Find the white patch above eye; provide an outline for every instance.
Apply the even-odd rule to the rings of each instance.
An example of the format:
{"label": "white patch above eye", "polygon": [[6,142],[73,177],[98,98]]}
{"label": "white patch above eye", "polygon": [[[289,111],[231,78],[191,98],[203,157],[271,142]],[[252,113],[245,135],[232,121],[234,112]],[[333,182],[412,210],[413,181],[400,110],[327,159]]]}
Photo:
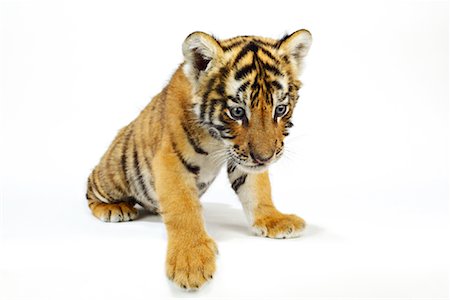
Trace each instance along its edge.
{"label": "white patch above eye", "polygon": [[279,77],[278,76],[277,81],[281,86],[282,88],[279,90],[284,91],[288,90],[288,78],[285,76],[281,77]]}
{"label": "white patch above eye", "polygon": [[288,92],[289,83],[287,78],[283,77],[279,77],[277,80],[277,81],[281,86],[282,88],[278,90],[274,93],[273,98],[275,99],[274,104],[275,108],[277,104],[287,104],[289,101],[289,96],[288,98],[289,90]]}
{"label": "white patch above eye", "polygon": [[[282,91],[280,90],[274,97],[274,103],[273,107],[272,116],[275,116],[275,111],[278,105],[288,105],[290,100],[288,92]],[[287,110],[286,110],[285,114],[288,112],[289,108],[289,106],[287,106]]]}
{"label": "white patch above eye", "polygon": [[[239,91],[239,89],[243,85],[245,80],[240,81],[233,78],[228,82],[226,89],[226,93],[229,95],[233,95],[234,99],[227,99],[227,104],[229,108],[226,113],[229,117],[237,122],[242,126],[242,120],[238,120],[234,119],[231,115],[230,110],[235,107],[240,107],[244,109],[246,114],[246,118],[249,120],[251,116],[251,112],[248,106],[248,97],[244,91]],[[249,88],[247,88],[248,93]]]}
{"label": "white patch above eye", "polygon": [[226,92],[231,95],[236,95],[237,92],[242,83],[241,81],[238,81],[233,78],[227,85]]}
{"label": "white patch above eye", "polygon": [[289,94],[287,93],[283,93],[280,97],[278,101],[277,100],[277,104],[285,104],[285,105],[289,103],[290,97],[289,99]]}

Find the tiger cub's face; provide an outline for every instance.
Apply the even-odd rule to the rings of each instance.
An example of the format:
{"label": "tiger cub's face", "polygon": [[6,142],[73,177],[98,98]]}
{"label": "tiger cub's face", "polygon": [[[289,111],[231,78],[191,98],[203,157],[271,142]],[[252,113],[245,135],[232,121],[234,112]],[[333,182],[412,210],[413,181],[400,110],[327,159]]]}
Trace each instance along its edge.
{"label": "tiger cub's face", "polygon": [[193,109],[200,122],[209,128],[211,134],[225,142],[225,156],[247,172],[257,172],[265,170],[268,165],[278,159],[283,153],[284,139],[292,125],[290,121],[298,96],[298,91],[301,84],[298,78],[303,58],[307,53],[311,44],[311,34],[305,30],[300,30],[280,40],[246,36],[220,41],[205,33],[197,32],[190,35],[183,44],[183,50],[186,60],[183,67],[185,73],[192,85],[194,97]]}

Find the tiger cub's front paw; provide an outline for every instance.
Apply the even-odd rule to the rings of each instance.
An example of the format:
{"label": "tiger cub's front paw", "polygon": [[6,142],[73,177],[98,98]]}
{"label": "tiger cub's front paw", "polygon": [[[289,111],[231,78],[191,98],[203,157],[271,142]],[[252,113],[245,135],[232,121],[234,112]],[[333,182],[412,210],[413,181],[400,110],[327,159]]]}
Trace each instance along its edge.
{"label": "tiger cub's front paw", "polygon": [[289,215],[278,213],[275,214],[261,217],[256,219],[252,227],[253,230],[257,235],[272,238],[289,238],[298,237],[305,227],[305,221],[301,218],[297,216],[292,214]]}
{"label": "tiger cub's front paw", "polygon": [[217,252],[217,247],[215,242],[209,237],[205,237],[195,241],[178,240],[169,242],[166,264],[166,270],[168,278],[181,287],[185,289],[192,290],[198,289],[200,287],[207,281],[213,278],[213,275],[215,271],[215,259]]}

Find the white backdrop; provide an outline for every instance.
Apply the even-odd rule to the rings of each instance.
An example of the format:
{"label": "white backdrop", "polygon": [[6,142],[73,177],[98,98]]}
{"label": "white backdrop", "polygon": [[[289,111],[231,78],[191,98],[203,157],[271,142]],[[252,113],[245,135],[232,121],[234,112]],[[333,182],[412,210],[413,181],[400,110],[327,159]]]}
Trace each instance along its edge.
{"label": "white backdrop", "polygon": [[[0,0],[0,84],[1,182],[0,299],[155,299],[168,297],[299,298],[448,298],[449,243],[448,126],[448,1],[442,1],[179,1],[54,1]],[[146,215],[133,223],[105,224],[91,217],[84,198],[86,178],[119,129],[130,121],[168,81],[182,59],[181,44],[190,31],[202,30],[223,38],[246,34],[277,37],[301,28],[310,29],[314,39],[302,79],[301,102],[296,110],[292,133],[286,142],[290,152],[271,169],[275,202],[281,211],[300,214],[310,225],[301,238],[290,240],[272,240],[254,237],[247,228],[240,206],[223,173],[202,199],[207,229],[218,244],[220,252],[215,279],[196,294],[179,291],[166,281],[164,273],[165,231],[159,218]]]}

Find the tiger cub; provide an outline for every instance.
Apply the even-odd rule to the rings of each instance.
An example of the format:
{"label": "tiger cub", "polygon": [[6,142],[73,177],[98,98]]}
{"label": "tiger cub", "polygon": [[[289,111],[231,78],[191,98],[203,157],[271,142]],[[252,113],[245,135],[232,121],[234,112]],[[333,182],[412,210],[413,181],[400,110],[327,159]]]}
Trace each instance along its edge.
{"label": "tiger cub", "polygon": [[271,188],[267,168],[282,156],[285,136],[292,125],[290,120],[298,98],[298,93],[301,83],[297,78],[300,74],[302,62],[310,47],[312,39],[308,30],[299,30],[279,40],[252,36],[242,36],[224,40],[218,40],[204,32],[194,32],[187,37],[182,47],[185,60],[176,71],[168,84],[132,122],[121,130],[88,179],[87,194],[88,205],[94,216],[105,222],[131,221],[137,218],[136,204],[161,215],[168,233],[168,246],[166,262],[166,275],[178,285],[186,289],[196,289],[212,278],[215,271],[216,244],[205,230],[199,199],[212,183],[225,162],[231,186],[238,195],[252,230],[258,235],[273,238],[296,238],[305,226],[305,222],[297,215],[280,213],[272,203]]}

